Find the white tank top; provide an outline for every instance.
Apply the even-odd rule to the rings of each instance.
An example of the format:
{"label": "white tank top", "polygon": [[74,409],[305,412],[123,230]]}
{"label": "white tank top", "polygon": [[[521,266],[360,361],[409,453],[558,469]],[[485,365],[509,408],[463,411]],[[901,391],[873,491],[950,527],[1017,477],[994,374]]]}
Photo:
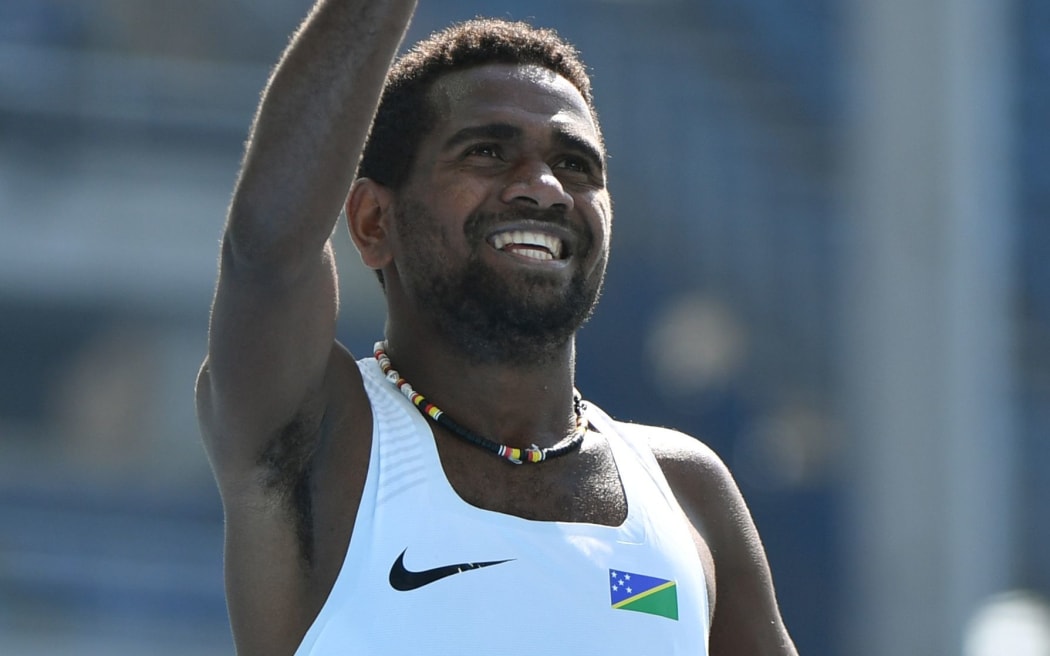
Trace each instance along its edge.
{"label": "white tank top", "polygon": [[681,512],[648,446],[616,432],[610,419],[591,405],[585,416],[609,441],[626,496],[628,511],[624,524],[614,527],[584,523],[535,521],[481,509],[462,501],[445,477],[429,425],[416,408],[384,378],[375,360],[369,357],[358,362],[373,411],[373,444],[363,494],[345,561],[326,602],[298,648],[296,656],[417,656],[425,654],[495,656],[580,655],[627,656],[707,655],[708,601],[702,566]]}

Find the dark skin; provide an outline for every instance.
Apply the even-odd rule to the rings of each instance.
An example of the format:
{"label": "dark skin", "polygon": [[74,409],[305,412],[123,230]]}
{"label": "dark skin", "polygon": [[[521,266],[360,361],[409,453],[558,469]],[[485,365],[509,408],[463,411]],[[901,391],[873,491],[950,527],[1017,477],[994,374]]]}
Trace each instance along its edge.
{"label": "dark skin", "polygon": [[[353,356],[335,340],[338,286],[329,238],[344,198],[350,232],[365,265],[383,271],[388,307],[386,332],[391,359],[413,386],[471,429],[513,446],[552,445],[573,431],[574,337],[538,345],[526,363],[472,354],[435,315],[422,288],[432,269],[454,275],[472,254],[514,292],[540,305],[556,302],[577,277],[594,283],[605,270],[612,216],[600,137],[582,96],[565,78],[535,66],[490,65],[442,76],[428,98],[440,118],[420,146],[407,184],[396,192],[365,178],[350,183],[387,68],[414,8],[413,2],[356,3],[319,1],[276,70],[261,105],[228,218],[206,358],[197,386],[198,414],[226,513],[226,588],[235,640],[240,654],[292,654],[323,605],[349,546],[371,449],[371,409]],[[709,650],[715,655],[796,654],[777,609],[766,557],[745,504],[725,465],[701,442],[673,431],[623,424],[619,428],[649,441],[681,506],[709,585],[712,618]],[[453,488],[466,502],[485,509],[534,519],[619,525],[627,514],[626,502],[605,436],[591,430],[579,452],[535,466],[514,467],[434,426],[440,461]],[[543,232],[564,242],[566,256],[542,261],[492,247],[491,234],[510,228]],[[519,209],[558,209],[568,223],[559,229],[518,218],[472,239],[462,229],[474,212],[502,214]],[[427,208],[419,234],[401,231],[397,215],[417,206]]]}

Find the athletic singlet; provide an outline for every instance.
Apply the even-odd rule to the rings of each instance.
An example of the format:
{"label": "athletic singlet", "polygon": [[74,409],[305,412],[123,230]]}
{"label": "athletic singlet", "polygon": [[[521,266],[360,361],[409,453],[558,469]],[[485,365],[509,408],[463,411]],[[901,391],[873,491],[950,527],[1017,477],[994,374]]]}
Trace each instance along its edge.
{"label": "athletic singlet", "polygon": [[581,523],[535,521],[477,508],[462,500],[445,478],[430,427],[416,408],[384,378],[375,360],[369,357],[358,362],[373,411],[373,444],[363,494],[345,561],[326,602],[297,650],[297,656],[367,655],[416,656],[427,654],[484,656],[619,655],[707,655],[708,599],[702,566],[681,512],[648,445],[615,432],[612,420],[588,404],[586,418],[608,439],[627,499],[627,519],[618,527]]}

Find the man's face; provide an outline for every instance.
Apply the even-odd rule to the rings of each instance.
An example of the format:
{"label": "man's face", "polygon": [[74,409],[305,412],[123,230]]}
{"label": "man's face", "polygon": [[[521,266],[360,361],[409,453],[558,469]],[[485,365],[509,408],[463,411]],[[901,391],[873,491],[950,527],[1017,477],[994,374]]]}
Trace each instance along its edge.
{"label": "man's face", "polygon": [[600,292],[608,254],[611,207],[605,184],[605,159],[599,134],[583,97],[567,80],[539,66],[490,65],[453,73],[438,80],[429,99],[439,120],[421,144],[408,182],[397,198],[395,229],[397,245],[395,264],[406,297],[416,304],[444,336],[472,356],[484,360],[537,361],[564,345],[591,313]]}

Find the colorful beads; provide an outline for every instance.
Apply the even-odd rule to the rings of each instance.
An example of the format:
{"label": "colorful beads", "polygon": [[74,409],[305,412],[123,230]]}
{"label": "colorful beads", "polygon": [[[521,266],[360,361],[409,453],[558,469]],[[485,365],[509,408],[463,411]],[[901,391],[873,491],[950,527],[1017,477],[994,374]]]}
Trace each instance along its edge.
{"label": "colorful beads", "polygon": [[582,400],[578,393],[574,393],[574,410],[576,417],[576,428],[572,434],[549,448],[539,448],[535,444],[523,450],[498,443],[476,434],[455,422],[411,386],[394,368],[386,352],[386,341],[377,341],[374,348],[374,355],[385,377],[400,390],[405,397],[424,414],[465,440],[493,452],[511,463],[518,464],[525,462],[536,463],[568,453],[581,447],[587,428],[587,424],[582,411]]}

